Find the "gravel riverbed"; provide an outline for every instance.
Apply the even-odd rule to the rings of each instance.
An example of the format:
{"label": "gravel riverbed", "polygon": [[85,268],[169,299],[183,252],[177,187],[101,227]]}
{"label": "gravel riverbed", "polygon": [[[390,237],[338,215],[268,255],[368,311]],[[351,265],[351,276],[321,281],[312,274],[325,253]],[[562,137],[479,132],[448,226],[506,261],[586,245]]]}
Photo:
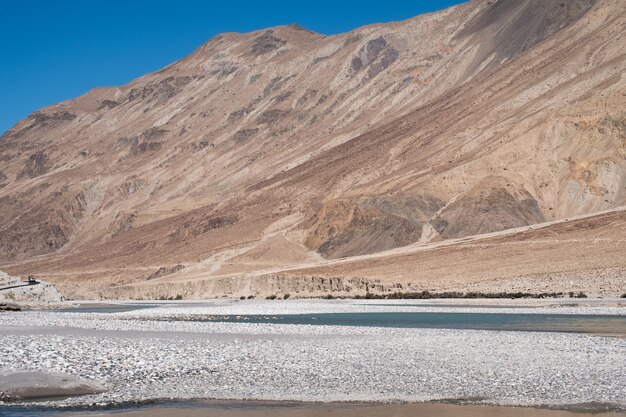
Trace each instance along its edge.
{"label": "gravel riverbed", "polygon": [[[186,399],[199,398],[320,401],[426,401],[444,399],[481,399],[488,403],[535,406],[544,405],[558,406],[591,402],[614,403],[626,407],[626,339],[581,334],[469,330],[407,329],[364,327],[174,321],[159,321],[164,317],[179,317],[189,314],[272,314],[300,311],[362,311],[362,302],[286,302],[263,302],[162,305],[156,308],[119,313],[56,313],[32,311],[0,314],[0,368],[66,373],[97,382],[109,389],[105,393],[73,398],[55,403],[59,405],[99,404],[156,399]],[[374,311],[395,311],[406,307],[385,306],[380,301]],[[625,312],[611,309],[612,315]]]}

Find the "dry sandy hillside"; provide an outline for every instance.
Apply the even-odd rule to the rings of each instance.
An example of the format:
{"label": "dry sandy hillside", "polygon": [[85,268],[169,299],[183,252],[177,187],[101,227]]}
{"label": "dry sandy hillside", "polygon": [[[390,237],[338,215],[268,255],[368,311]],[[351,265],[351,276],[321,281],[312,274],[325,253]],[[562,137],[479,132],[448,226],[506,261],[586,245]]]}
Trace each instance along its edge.
{"label": "dry sandy hillside", "polygon": [[[328,292],[348,281],[361,291],[388,291],[392,288],[457,289],[585,290],[591,293],[618,295],[626,291],[626,227],[626,135],[626,4],[621,0],[475,0],[453,8],[401,22],[368,26],[343,35],[323,36],[292,25],[246,34],[227,33],[213,38],[188,57],[121,87],[96,89],[78,98],[39,110],[15,126],[0,138],[0,268],[16,274],[37,274],[59,285],[67,295],[83,297],[236,296],[300,291],[300,295]],[[513,231],[542,223],[541,231]]]}

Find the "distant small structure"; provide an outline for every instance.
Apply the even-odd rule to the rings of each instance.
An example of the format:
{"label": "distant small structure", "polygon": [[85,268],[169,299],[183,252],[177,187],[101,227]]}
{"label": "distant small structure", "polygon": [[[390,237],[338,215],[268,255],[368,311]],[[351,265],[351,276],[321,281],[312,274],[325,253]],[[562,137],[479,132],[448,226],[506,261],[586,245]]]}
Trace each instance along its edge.
{"label": "distant small structure", "polygon": [[27,281],[29,285],[34,285],[38,283],[37,279],[33,275],[29,276]]}

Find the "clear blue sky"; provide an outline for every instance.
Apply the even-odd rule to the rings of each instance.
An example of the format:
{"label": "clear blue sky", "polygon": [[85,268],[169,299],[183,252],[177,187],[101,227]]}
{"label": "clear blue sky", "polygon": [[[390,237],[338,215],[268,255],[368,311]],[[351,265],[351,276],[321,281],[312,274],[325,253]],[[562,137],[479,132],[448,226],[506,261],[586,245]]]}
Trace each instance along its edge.
{"label": "clear blue sky", "polygon": [[75,0],[2,0],[0,15],[0,135],[18,121],[39,108],[81,95],[94,87],[120,85],[148,72],[154,71],[188,54],[216,34],[229,31],[244,32],[278,25],[294,23],[323,34],[342,33],[366,24],[404,19],[464,2],[463,0],[357,0],[322,0],[303,2],[297,0],[231,1],[192,0],[164,1],[130,0],[83,1]]}

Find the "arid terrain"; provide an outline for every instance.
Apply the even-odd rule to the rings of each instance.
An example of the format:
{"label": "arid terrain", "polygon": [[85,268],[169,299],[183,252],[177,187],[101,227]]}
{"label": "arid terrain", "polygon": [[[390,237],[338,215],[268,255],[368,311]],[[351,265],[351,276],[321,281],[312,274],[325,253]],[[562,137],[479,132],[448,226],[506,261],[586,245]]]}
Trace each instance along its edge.
{"label": "arid terrain", "polygon": [[122,86],[97,89],[75,99],[41,109],[15,125],[0,138],[0,269],[16,276],[36,275],[56,285],[67,298],[183,298],[348,295],[413,291],[542,292],[583,292],[590,295],[621,296],[626,290],[626,4],[623,0],[474,0],[452,8],[400,22],[373,25],[328,37],[293,25],[244,34],[228,33],[214,37],[188,57]]}

